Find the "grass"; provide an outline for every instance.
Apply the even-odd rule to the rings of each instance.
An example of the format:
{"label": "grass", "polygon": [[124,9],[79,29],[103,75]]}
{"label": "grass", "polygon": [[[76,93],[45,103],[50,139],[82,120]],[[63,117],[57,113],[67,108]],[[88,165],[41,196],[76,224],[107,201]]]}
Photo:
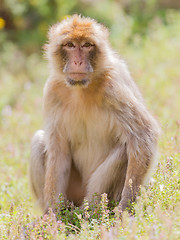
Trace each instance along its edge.
{"label": "grass", "polygon": [[[180,73],[179,68],[180,34],[178,30],[180,22],[180,16],[169,14],[170,23],[165,26],[158,19],[154,19],[146,37],[135,36],[132,42],[128,45],[126,31],[123,36],[117,27],[112,28],[112,42],[115,48],[127,61],[131,72],[142,92],[148,107],[158,120],[162,129],[162,133],[159,143],[159,164],[147,189],[143,188],[135,206],[136,214],[132,218],[125,212],[120,220],[118,209],[108,209],[106,195],[102,196],[101,203],[86,207],[84,211],[67,207],[60,213],[60,217],[57,222],[52,212],[47,216],[42,216],[34,206],[28,183],[28,164],[30,152],[30,144],[33,133],[43,125],[42,114],[42,94],[44,84],[48,75],[47,64],[38,52],[27,56],[18,46],[9,41],[4,41],[1,49],[0,76],[0,154],[0,239],[46,239],[139,239],[162,239],[173,240],[180,239],[180,107]],[[64,203],[60,201],[61,207]]]}

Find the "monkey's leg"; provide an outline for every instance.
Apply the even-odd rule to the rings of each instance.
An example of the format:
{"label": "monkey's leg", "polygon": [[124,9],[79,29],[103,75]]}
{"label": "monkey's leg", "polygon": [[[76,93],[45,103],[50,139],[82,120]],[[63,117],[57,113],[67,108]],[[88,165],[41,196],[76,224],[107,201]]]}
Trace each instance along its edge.
{"label": "monkey's leg", "polygon": [[122,190],[124,185],[126,173],[127,164],[127,160],[126,149],[125,145],[121,145],[123,146],[119,146],[111,151],[105,160],[94,172],[91,176],[88,182],[87,189],[87,194],[85,198],[90,202],[92,200],[94,192],[95,193],[101,194],[103,193],[107,193],[110,198],[116,200],[120,200]]}
{"label": "monkey's leg", "polygon": [[131,203],[135,201],[136,197],[136,196],[139,191],[140,186],[144,184],[147,179],[149,175],[149,173],[152,169],[156,159],[156,152],[155,148],[153,153],[147,150],[145,150],[145,146],[139,153],[135,152],[134,152],[129,149],[128,160],[128,165],[127,169],[126,178],[121,198],[120,205],[121,210],[123,211],[127,208],[131,209]]}
{"label": "monkey's leg", "polygon": [[44,208],[44,198],[43,191],[44,187],[45,169],[45,152],[44,135],[44,131],[40,130],[36,132],[32,140],[32,145],[30,163],[30,167],[29,171],[30,175],[30,182],[32,191],[36,198],[37,198],[38,202],[42,209]]}
{"label": "monkey's leg", "polygon": [[54,211],[56,204],[58,200],[59,194],[63,194],[63,195],[66,199],[66,193],[68,185],[69,178],[71,166],[71,156],[68,143],[65,139],[64,137],[60,138],[59,134],[56,130],[56,129],[51,130],[51,131],[46,130],[46,137],[45,135],[46,143],[46,151],[45,174],[44,193],[44,197],[45,207],[44,211],[46,212],[50,206]]}
{"label": "monkey's leg", "polygon": [[54,135],[54,140],[51,135],[51,140],[47,141],[45,146],[45,132],[41,130],[37,131],[32,140],[32,147],[30,165],[30,181],[33,192],[39,203],[43,211],[47,213],[48,207],[54,208],[56,202],[57,202],[60,192],[66,197],[66,192],[69,179],[70,167],[71,167],[70,154],[69,155],[67,144],[62,143],[57,136],[58,135]]}

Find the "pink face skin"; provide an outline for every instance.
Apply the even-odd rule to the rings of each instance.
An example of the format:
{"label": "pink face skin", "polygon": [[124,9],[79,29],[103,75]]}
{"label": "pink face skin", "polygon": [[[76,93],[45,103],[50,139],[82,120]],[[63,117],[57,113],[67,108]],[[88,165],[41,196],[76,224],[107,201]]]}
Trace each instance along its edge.
{"label": "pink face skin", "polygon": [[95,54],[95,46],[94,44],[89,42],[90,41],[81,41],[73,40],[67,42],[62,45],[62,52],[66,59],[66,64],[64,65],[63,72],[65,73],[67,80],[68,84],[73,85],[78,85],[87,86],[89,83],[90,79],[90,75],[94,72],[93,65],[93,61]]}

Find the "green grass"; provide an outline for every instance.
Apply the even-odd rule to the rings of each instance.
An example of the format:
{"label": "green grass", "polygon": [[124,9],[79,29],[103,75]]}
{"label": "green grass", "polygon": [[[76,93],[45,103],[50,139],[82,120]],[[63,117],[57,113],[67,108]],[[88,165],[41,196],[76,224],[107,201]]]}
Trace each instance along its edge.
{"label": "green grass", "polygon": [[28,164],[30,152],[30,144],[33,133],[43,126],[42,113],[42,94],[44,84],[48,75],[47,64],[41,57],[41,53],[34,53],[27,56],[14,44],[8,41],[4,41],[1,49],[0,76],[0,239],[22,239],[26,236],[29,239],[126,239],[162,239],[173,240],[180,239],[180,66],[180,34],[179,30],[180,20],[179,15],[170,15],[170,24],[165,26],[158,19],[154,19],[146,37],[134,36],[132,43],[127,42],[127,32],[118,31],[118,26],[113,27],[111,40],[115,48],[127,61],[131,72],[142,92],[148,107],[158,120],[162,129],[162,133],[159,143],[159,164],[147,189],[143,188],[135,206],[136,213],[134,217],[130,217],[125,211],[121,221],[118,209],[112,210],[108,209],[105,196],[102,197],[101,203],[90,207],[86,205],[85,211],[68,207],[63,210],[58,222],[52,213],[43,217],[39,211],[35,208],[28,184]]}

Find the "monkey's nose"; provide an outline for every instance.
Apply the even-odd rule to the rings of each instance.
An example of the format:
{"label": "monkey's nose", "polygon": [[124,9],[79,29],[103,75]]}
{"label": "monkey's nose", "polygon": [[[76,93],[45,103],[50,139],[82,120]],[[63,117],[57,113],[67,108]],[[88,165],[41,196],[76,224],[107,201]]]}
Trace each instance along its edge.
{"label": "monkey's nose", "polygon": [[73,64],[81,66],[83,62],[81,61],[77,61],[79,60],[73,62],[75,63]]}

